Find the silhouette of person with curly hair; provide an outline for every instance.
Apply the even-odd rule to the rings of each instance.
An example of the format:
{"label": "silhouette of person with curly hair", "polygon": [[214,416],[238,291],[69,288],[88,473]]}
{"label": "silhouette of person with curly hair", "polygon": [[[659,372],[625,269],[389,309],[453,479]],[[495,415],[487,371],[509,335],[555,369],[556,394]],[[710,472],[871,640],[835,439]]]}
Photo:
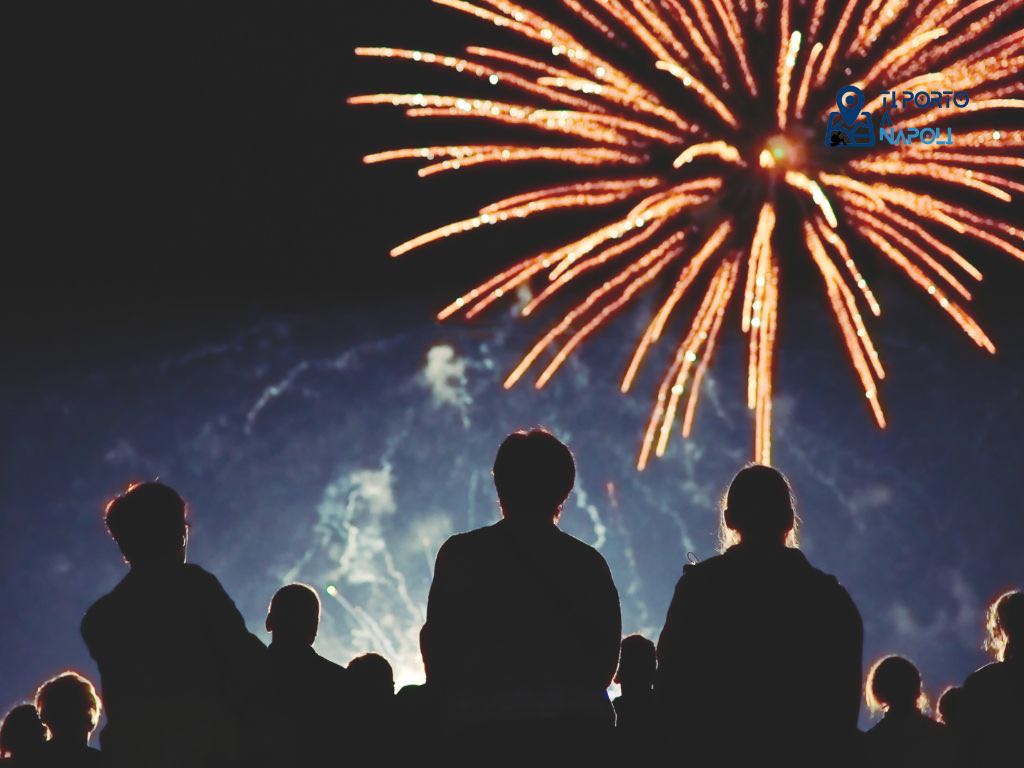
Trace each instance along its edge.
{"label": "silhouette of person with curly hair", "polygon": [[962,701],[963,724],[968,751],[978,765],[1011,765],[1014,754],[1020,755],[1020,735],[1024,729],[1024,591],[1012,590],[1003,594],[992,603],[988,610],[987,625],[989,636],[986,646],[994,656],[994,661],[971,674],[964,683]]}
{"label": "silhouette of person with curly hair", "polygon": [[81,626],[82,637],[98,666],[108,721],[100,736],[105,768],[230,768],[256,765],[266,751],[260,722],[265,710],[267,649],[248,631],[241,615],[217,579],[197,565],[185,563],[188,527],[185,502],[173,489],[157,481],[131,486],[106,506],[105,523],[131,569],[121,582],[87,611]]}

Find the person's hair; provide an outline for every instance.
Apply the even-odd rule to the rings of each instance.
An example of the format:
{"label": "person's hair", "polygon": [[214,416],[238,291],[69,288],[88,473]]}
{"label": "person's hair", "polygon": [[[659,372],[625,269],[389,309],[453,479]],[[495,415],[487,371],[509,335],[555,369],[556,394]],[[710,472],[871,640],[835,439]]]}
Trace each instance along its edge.
{"label": "person's hair", "polygon": [[548,431],[539,427],[528,431],[522,430],[510,434],[499,447],[493,466],[493,478],[504,515],[508,517],[550,520],[557,517],[564,502],[573,488],[575,477],[575,464],[571,451]]}
{"label": "person's hair", "polygon": [[9,711],[0,725],[0,757],[16,757],[40,749],[45,741],[45,728],[39,717],[36,707],[31,704],[21,704]]}
{"label": "person's hair", "polygon": [[892,709],[903,710],[914,707],[922,711],[927,708],[928,702],[922,688],[922,678],[916,666],[906,658],[895,655],[881,657],[870,668],[865,685],[865,697],[868,708],[875,713]]}
{"label": "person's hair", "polygon": [[154,481],[131,485],[122,493],[109,502],[105,510],[104,519],[109,532],[116,542],[125,558],[131,565],[174,553],[183,547],[188,527],[186,503],[177,492],[165,484]]}
{"label": "person's hair", "polygon": [[619,664],[615,677],[616,682],[622,683],[635,680],[641,683],[653,683],[657,668],[656,651],[654,643],[640,634],[632,634],[621,640]]}
{"label": "person's hair", "polygon": [[963,689],[956,686],[949,686],[943,692],[938,699],[936,707],[940,721],[946,725],[953,726],[960,721],[963,704]]}
{"label": "person's hair", "polygon": [[273,597],[269,606],[266,627],[278,637],[298,638],[311,645],[317,635],[321,606],[317,591],[308,585],[300,583],[293,583],[280,588]]}
{"label": "person's hair", "polygon": [[999,596],[988,608],[986,621],[988,637],[985,643],[985,649],[991,651],[999,662],[1019,654],[1019,649],[1024,643],[1024,592],[1017,590],[1010,590]]}
{"label": "person's hair", "polygon": [[393,670],[389,662],[382,656],[376,653],[366,653],[352,659],[347,666],[348,676],[351,685],[357,696],[394,695],[394,677]]}
{"label": "person's hair", "polygon": [[41,684],[36,694],[36,706],[41,720],[47,726],[54,737],[63,735],[90,734],[95,728],[101,712],[101,701],[93,685],[88,679],[76,672],[69,670]]}
{"label": "person's hair", "polygon": [[733,545],[742,542],[765,542],[774,543],[785,537],[785,543],[792,548],[797,546],[798,519],[796,515],[794,495],[787,479],[779,470],[765,465],[748,464],[735,475],[721,502],[721,522],[720,543],[723,551]]}

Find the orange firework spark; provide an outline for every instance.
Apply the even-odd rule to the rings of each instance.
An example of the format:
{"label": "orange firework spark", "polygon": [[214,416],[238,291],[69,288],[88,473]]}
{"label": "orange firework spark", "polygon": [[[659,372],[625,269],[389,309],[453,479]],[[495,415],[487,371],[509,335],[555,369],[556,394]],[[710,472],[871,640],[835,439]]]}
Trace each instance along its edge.
{"label": "orange firework spark", "polygon": [[[564,24],[510,0],[432,0],[499,27],[521,46],[515,50],[470,45],[460,56],[393,48],[358,48],[360,56],[407,60],[446,69],[495,89],[495,98],[396,92],[355,96],[349,103],[401,106],[412,117],[451,117],[517,126],[543,136],[541,143],[430,146],[387,150],[366,156],[365,162],[422,159],[421,176],[486,164],[549,162],[592,173],[575,183],[531,190],[484,205],[475,215],[432,230],[393,248],[393,257],[461,232],[563,209],[610,210],[606,222],[581,238],[522,260],[459,297],[438,315],[472,317],[520,289],[541,286],[519,309],[525,316],[592,270],[606,274],[535,343],[504,381],[509,388],[541,364],[535,386],[543,388],[575,349],[646,289],[674,271],[670,292],[654,312],[626,368],[620,389],[628,393],[648,352],[694,283],[704,281],[704,293],[661,381],[639,453],[638,468],[665,452],[678,414],[683,435],[690,434],[701,386],[729,307],[739,291],[740,328],[748,337],[747,404],[754,414],[755,459],[770,462],[773,375],[783,259],[775,237],[780,205],[797,211],[803,254],[818,270],[839,333],[878,426],[886,424],[877,386],[885,370],[860,307],[878,317],[882,309],[851,253],[854,241],[895,266],[931,297],[977,346],[994,353],[994,344],[962,305],[972,297],[961,276],[980,281],[982,272],[955,248],[969,237],[1024,261],[1024,231],[947,198],[984,201],[987,207],[1012,206],[1024,183],[1007,175],[1024,169],[1024,132],[978,122],[1024,109],[1019,73],[1024,60],[1024,29],[1008,24],[1024,0],[848,0],[841,5],[812,0],[704,0],[562,0]],[[885,144],[861,153],[823,148],[823,116],[833,108],[835,89],[843,83],[880,91],[966,91],[971,101],[964,110],[904,110],[894,118],[895,128],[918,128],[966,114],[975,123],[950,146]],[[636,48],[629,68],[597,51],[609,46],[621,60],[629,42]],[[774,66],[756,67],[753,56],[766,52]],[[881,95],[864,108],[877,111]]]}

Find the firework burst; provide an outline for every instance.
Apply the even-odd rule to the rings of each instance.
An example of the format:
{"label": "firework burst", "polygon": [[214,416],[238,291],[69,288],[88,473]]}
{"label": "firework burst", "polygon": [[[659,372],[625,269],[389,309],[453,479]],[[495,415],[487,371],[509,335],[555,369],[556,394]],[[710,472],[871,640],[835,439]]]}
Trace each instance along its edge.
{"label": "firework burst", "polygon": [[[1024,60],[1024,30],[1010,21],[1024,0],[849,0],[845,4],[806,0],[561,0],[563,25],[529,7],[504,0],[432,0],[506,30],[515,50],[470,46],[461,56],[391,48],[359,48],[357,54],[443,67],[496,88],[494,99],[418,93],[384,93],[352,97],[350,103],[402,106],[410,117],[461,118],[520,127],[541,138],[527,144],[473,144],[396,149],[368,155],[366,163],[420,158],[420,176],[497,163],[548,162],[579,168],[579,182],[540,188],[486,204],[473,216],[432,230],[394,248],[393,257],[459,233],[563,209],[612,211],[587,235],[521,260],[458,298],[438,314],[441,320],[460,313],[470,319],[524,286],[534,289],[520,311],[525,317],[591,272],[605,275],[536,342],[504,381],[509,388],[537,368],[536,387],[542,388],[585,340],[655,282],[671,286],[643,332],[622,378],[621,391],[629,392],[645,356],[696,283],[704,287],[693,317],[663,375],[639,452],[638,468],[664,453],[677,418],[684,436],[690,433],[701,388],[730,305],[736,304],[749,347],[746,401],[754,415],[756,460],[771,461],[772,390],[782,266],[775,230],[780,203],[796,209],[803,247],[785,258],[808,258],[820,274],[833,317],[877,425],[886,424],[877,386],[886,373],[861,309],[877,317],[882,310],[853,257],[855,246],[890,261],[933,300],[977,345],[994,353],[994,344],[963,306],[972,297],[964,280],[981,280],[981,272],[956,249],[972,238],[1023,261],[1024,232],[1003,220],[982,216],[963,200],[986,197],[1006,207],[1024,186],[1007,175],[1024,168],[1024,132],[979,122],[1024,108],[1024,89],[1017,75]],[[822,128],[838,86],[850,82],[866,92],[943,89],[968,92],[974,126],[951,145],[883,145],[864,151],[824,148]],[[894,128],[929,127],[953,113],[938,109],[897,112]],[[864,108],[879,109],[880,96]]]}

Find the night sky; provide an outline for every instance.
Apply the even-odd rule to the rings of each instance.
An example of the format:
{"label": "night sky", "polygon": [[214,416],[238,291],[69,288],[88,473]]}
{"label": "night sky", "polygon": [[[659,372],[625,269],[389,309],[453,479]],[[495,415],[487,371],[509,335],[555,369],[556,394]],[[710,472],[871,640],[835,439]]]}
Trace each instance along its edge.
{"label": "night sky", "polygon": [[[320,650],[342,662],[367,649],[390,655],[403,683],[417,680],[415,642],[436,549],[447,535],[497,519],[488,473],[493,450],[507,430],[542,422],[566,438],[576,452],[580,480],[563,525],[606,554],[622,595],[625,629],[656,636],[686,553],[705,558],[715,552],[715,503],[733,473],[749,457],[752,423],[742,402],[746,338],[727,326],[691,441],[675,440],[666,456],[641,475],[632,468],[650,400],[668,351],[657,351],[631,398],[617,395],[618,378],[662,285],[602,334],[544,391],[500,389],[503,377],[552,316],[512,323],[505,308],[475,323],[435,324],[436,310],[516,256],[588,230],[594,219],[572,215],[465,237],[392,261],[386,251],[412,235],[471,213],[481,202],[568,177],[537,166],[418,180],[411,165],[363,167],[360,156],[384,148],[486,138],[475,125],[411,125],[393,109],[349,109],[344,98],[355,93],[438,87],[453,82],[397,63],[354,60],[355,44],[417,47],[445,51],[504,39],[486,26],[420,0],[371,2],[166,3],[161,7],[41,8],[20,24],[11,183],[16,195],[2,281],[3,398],[0,405],[0,577],[4,586],[0,657],[0,709],[28,697],[40,681],[70,666],[95,674],[76,631],[82,612],[124,572],[100,519],[103,503],[130,481],[160,476],[191,500],[194,519],[191,559],[216,572],[258,634],[269,596],[288,579],[313,582],[326,600]],[[889,374],[881,387],[891,427],[875,429],[812,271],[798,258],[787,273],[781,313],[775,461],[795,485],[808,557],[847,585],[865,617],[867,657],[901,651],[919,663],[932,694],[982,664],[982,608],[989,598],[1024,579],[1020,483],[1024,331],[1019,315],[1024,266],[973,242],[965,251],[986,273],[974,292],[975,315],[1000,349],[995,358],[974,347],[930,300],[872,254],[860,262],[886,312],[872,325]],[[1023,225],[1019,206],[997,212]]]}

